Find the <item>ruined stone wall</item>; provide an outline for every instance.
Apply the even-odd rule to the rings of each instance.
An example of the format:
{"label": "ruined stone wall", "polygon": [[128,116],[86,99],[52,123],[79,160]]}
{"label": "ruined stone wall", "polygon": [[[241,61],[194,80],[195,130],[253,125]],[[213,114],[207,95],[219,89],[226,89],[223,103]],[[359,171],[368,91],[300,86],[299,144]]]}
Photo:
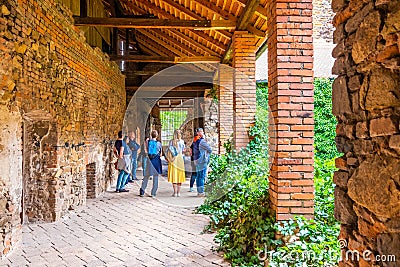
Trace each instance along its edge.
{"label": "ruined stone wall", "polygon": [[[376,0],[350,1],[334,0],[331,5],[336,14],[333,22],[336,29],[333,36],[336,47],[332,53],[336,60],[332,73],[338,75],[333,85],[333,112],[338,121],[336,142],[338,149],[344,155],[336,160],[337,171],[334,176],[335,187],[335,216],[342,224],[340,237],[347,246],[342,250],[344,261],[338,266],[400,266],[400,132],[399,128],[400,104],[400,0]],[[351,250],[359,252],[360,260],[353,260],[344,253]],[[397,261],[379,261],[380,257],[388,259],[389,255],[394,255]],[[362,256],[365,251],[371,251],[370,261]]]}
{"label": "ruined stone wall", "polygon": [[313,0],[313,36],[315,41],[321,41],[323,40],[331,43],[332,39],[333,27],[332,20],[334,16],[334,12],[332,11],[331,4],[332,0]]}
{"label": "ruined stone wall", "polygon": [[21,221],[29,222],[53,221],[58,219],[68,210],[85,203],[87,195],[87,184],[86,169],[88,165],[91,173],[95,172],[93,195],[97,195],[108,187],[112,178],[111,160],[112,141],[122,124],[125,102],[124,78],[120,73],[116,64],[112,63],[98,48],[94,49],[87,44],[80,29],[74,26],[71,12],[55,0],[0,0],[0,7],[0,183],[0,256],[8,252],[19,239]]}
{"label": "ruined stone wall", "polygon": [[209,144],[213,150],[213,153],[218,153],[219,147],[218,121],[218,103],[209,95],[207,95],[207,90],[205,94],[206,96],[203,101],[202,106],[204,117],[204,130],[206,137],[206,139]]}

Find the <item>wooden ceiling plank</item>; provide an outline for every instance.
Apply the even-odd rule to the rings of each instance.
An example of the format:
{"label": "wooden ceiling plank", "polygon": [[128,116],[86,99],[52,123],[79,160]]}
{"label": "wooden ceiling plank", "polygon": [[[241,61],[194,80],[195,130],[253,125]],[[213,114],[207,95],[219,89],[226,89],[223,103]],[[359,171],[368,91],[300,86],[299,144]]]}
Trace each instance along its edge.
{"label": "wooden ceiling plank", "polygon": [[140,39],[141,44],[149,48],[157,53],[162,52],[162,54],[172,57],[176,56],[178,54],[173,53],[173,51],[169,50],[155,42],[151,39],[144,35],[136,35],[138,39],[139,41]]}
{"label": "wooden ceiling plank", "polygon": [[[199,49],[209,53],[210,56],[220,56],[218,53],[211,49],[201,43],[194,40],[193,39],[177,30],[168,29],[167,31],[172,33],[189,43],[195,47],[199,48]],[[142,9],[130,2],[129,2],[131,7],[135,8],[135,11],[137,15],[140,15],[147,14],[147,11],[146,11]]]}
{"label": "wooden ceiling plank", "polygon": [[194,56],[202,56],[202,55],[185,44],[181,43],[180,42],[159,29],[152,29],[151,31],[158,35],[161,38],[165,38],[169,42],[175,45],[180,47],[184,50],[188,52],[187,54]]}
{"label": "wooden ceiling plank", "polygon": [[210,12],[219,16],[224,19],[236,22],[238,18],[232,14],[231,14],[227,11],[221,8],[215,4],[209,1],[203,0],[196,0],[192,1],[200,5],[204,8],[208,10],[208,12]]}
{"label": "wooden ceiling plank", "polygon": [[168,31],[182,39],[194,46],[198,47],[202,50],[207,52],[208,53],[213,56],[217,56],[220,55],[213,50],[204,45],[199,42],[196,41],[184,34],[177,30],[173,30],[169,29]]}
{"label": "wooden ceiling plank", "polygon": [[162,46],[178,55],[179,56],[188,56],[181,51],[175,48],[174,47],[150,32],[146,30],[142,29],[138,29],[137,31],[151,39]]}
{"label": "wooden ceiling plank", "polygon": [[[144,0],[136,0],[136,1],[154,12],[153,15],[157,15],[159,17],[160,15],[168,19],[173,19],[177,17],[175,17],[164,10],[160,8],[154,4]],[[226,46],[218,41],[213,39],[208,35],[202,32],[195,32],[197,31],[187,29],[187,31],[188,31],[202,39],[208,42],[213,44],[222,50],[226,51]]]}
{"label": "wooden ceiling plank", "polygon": [[[192,18],[197,20],[201,20],[205,19],[205,18],[195,12],[191,10],[172,0],[163,0],[161,1],[167,4],[186,15]],[[216,31],[227,38],[231,38],[232,37],[232,33],[229,32],[224,30],[218,30],[220,31]]]}

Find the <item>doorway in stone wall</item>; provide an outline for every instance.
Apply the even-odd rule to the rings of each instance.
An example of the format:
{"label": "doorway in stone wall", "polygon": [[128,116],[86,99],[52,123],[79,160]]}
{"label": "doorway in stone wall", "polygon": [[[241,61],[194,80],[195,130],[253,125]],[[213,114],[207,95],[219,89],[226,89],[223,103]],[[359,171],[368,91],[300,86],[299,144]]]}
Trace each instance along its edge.
{"label": "doorway in stone wall", "polygon": [[49,114],[39,111],[29,113],[24,116],[23,129],[23,170],[21,208],[21,223],[25,224],[35,222],[50,222],[56,220],[56,191],[57,183],[55,179],[57,163],[57,131],[56,125]]}

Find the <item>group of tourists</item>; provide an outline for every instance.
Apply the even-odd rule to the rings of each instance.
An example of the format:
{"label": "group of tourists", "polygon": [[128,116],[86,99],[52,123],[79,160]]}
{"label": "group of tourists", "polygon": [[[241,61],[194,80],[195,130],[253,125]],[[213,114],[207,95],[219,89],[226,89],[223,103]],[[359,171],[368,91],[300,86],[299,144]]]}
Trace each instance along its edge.
{"label": "group of tourists", "polygon": [[[180,130],[175,130],[173,136],[164,152],[161,142],[157,140],[158,136],[158,132],[154,129],[141,147],[136,141],[134,132],[130,132],[125,139],[121,130],[118,134],[118,138],[115,143],[114,152],[118,159],[116,167],[119,171],[116,187],[116,192],[129,192],[125,187],[128,182],[136,180],[137,160],[139,149],[142,156],[143,180],[139,192],[139,196],[143,197],[151,176],[153,183],[152,182],[151,196],[156,197],[158,186],[158,177],[162,172],[162,164],[161,157],[164,155],[168,165],[168,182],[172,183],[173,189],[172,197],[180,197],[182,183],[186,181],[184,158],[185,144],[182,138],[182,134]],[[197,196],[205,196],[204,187],[210,156],[212,150],[209,144],[206,142],[204,132],[202,128],[198,128],[195,133],[194,139],[190,147],[191,162],[192,172],[190,180],[190,192],[196,192],[193,188],[196,181]]]}

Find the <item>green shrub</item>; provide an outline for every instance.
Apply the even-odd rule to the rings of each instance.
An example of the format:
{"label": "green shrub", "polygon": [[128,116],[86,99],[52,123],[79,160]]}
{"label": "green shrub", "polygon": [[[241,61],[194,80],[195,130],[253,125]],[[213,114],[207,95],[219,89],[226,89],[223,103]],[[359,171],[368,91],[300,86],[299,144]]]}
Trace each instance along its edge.
{"label": "green shrub", "polygon": [[323,78],[319,78],[315,80],[314,85],[315,89],[314,104],[315,128],[315,135],[314,139],[315,143],[315,156],[320,159],[325,160],[334,158],[340,156],[336,149],[335,140],[336,133],[335,132],[337,122],[335,118],[332,113],[332,85],[333,79]]}
{"label": "green shrub", "polygon": [[246,148],[237,153],[233,151],[225,155],[213,157],[211,163],[212,171],[208,179],[207,191],[208,196],[204,204],[197,211],[210,215],[210,228],[217,231],[215,239],[226,258],[230,260],[233,266],[264,266],[263,261],[259,259],[264,255],[268,262],[269,266],[335,266],[339,258],[340,251],[337,241],[340,225],[334,218],[334,187],[332,179],[334,169],[334,158],[338,156],[334,141],[336,124],[336,120],[331,114],[331,89],[332,79],[315,79],[315,86],[315,220],[310,220],[300,217],[284,222],[275,223],[274,214],[269,208],[268,197],[268,116],[267,89],[266,84],[259,84],[257,90],[257,101],[256,124],[250,131],[254,138]]}

